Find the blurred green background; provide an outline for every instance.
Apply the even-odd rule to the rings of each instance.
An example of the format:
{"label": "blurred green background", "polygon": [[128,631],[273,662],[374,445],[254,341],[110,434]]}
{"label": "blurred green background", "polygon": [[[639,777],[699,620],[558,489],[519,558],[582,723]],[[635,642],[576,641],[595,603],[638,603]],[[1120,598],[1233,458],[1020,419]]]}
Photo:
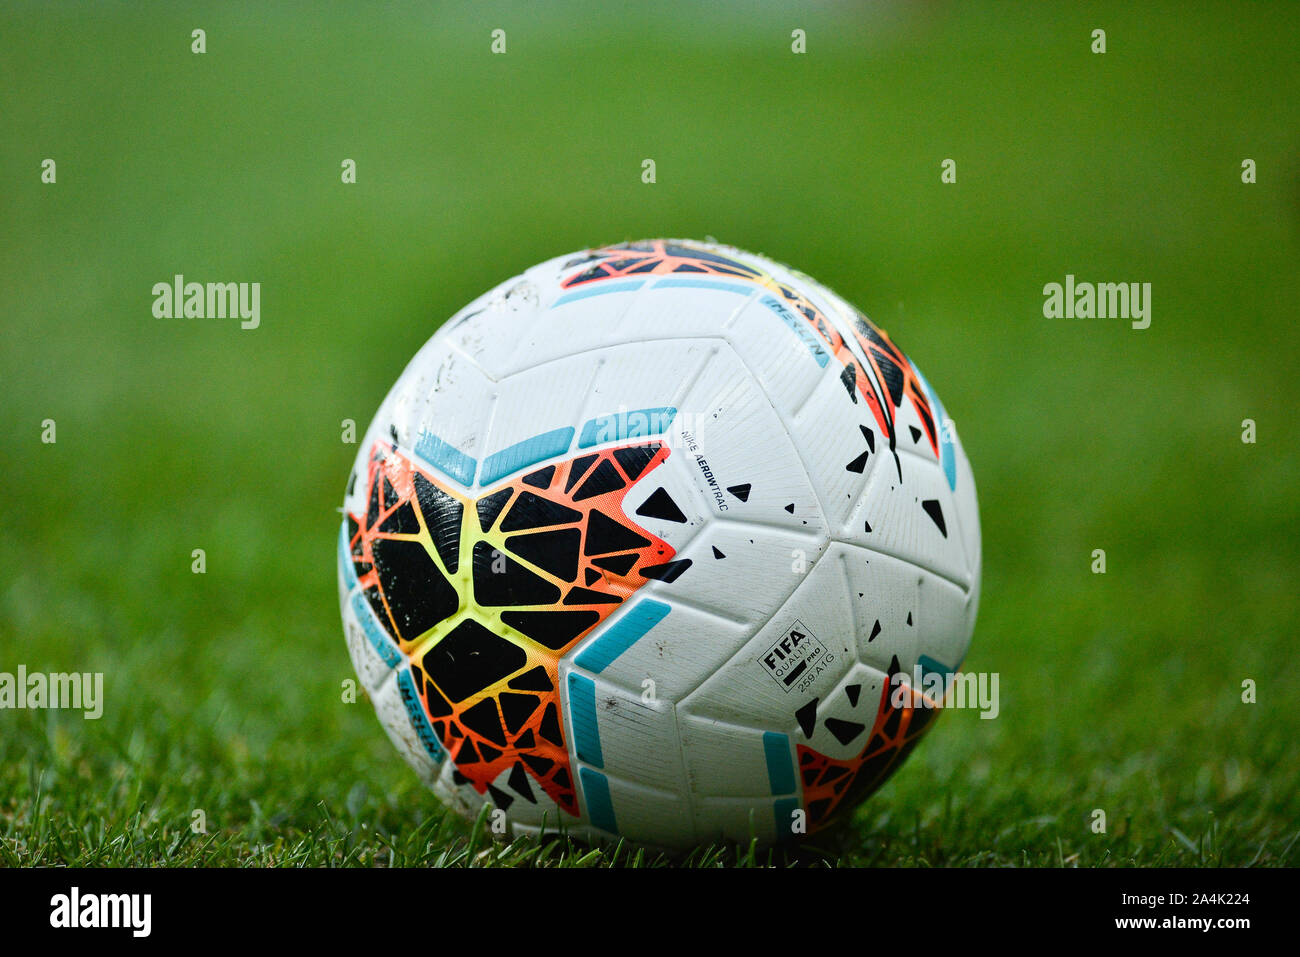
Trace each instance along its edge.
{"label": "blurred green background", "polygon": [[[554,254],[631,238],[709,236],[783,260],[830,285],[880,323],[925,371],[959,428],[979,485],[984,537],[984,596],[968,669],[1001,673],[1001,719],[956,711],[842,833],[823,840],[837,863],[1295,864],[1300,811],[1297,446],[1300,8],[1293,4],[461,3],[440,5],[7,4],[0,13],[1,337],[0,671],[104,671],[108,704],[99,722],[66,712],[0,711],[0,863],[451,863],[484,859],[393,752],[367,702],[341,703],[340,684],[352,674],[338,621],[334,564],[339,502],[355,448],[340,442],[341,419],[366,423],[405,362],[446,316],[489,287]],[[153,318],[151,287],[178,272],[198,281],[260,281],[262,324]],[[1070,273],[1082,280],[1152,282],[1152,324],[1043,318],[1042,287]],[[57,160],[57,184],[40,183],[44,158]],[[191,574],[193,548],[206,549],[207,574]],[[1243,679],[1258,682],[1258,704],[1241,703]],[[339,182],[344,158],[357,161],[356,185]],[[957,160],[957,183],[939,182],[944,158]],[[506,30],[507,54],[489,52],[494,28]],[[1094,807],[1107,811],[1107,834],[1090,831]],[[1090,573],[1095,548],[1107,550],[1107,574]],[[641,183],[642,159],[657,161],[657,183]],[[57,444],[41,443],[42,420],[57,421]],[[807,31],[807,54],[791,53],[793,29]],[[206,30],[207,53],[191,53],[192,29]],[[1244,158],[1258,163],[1258,183],[1241,183]],[[1106,29],[1107,53],[1091,53],[1093,29]],[[1258,443],[1240,441],[1245,418],[1257,422]],[[208,835],[190,830],[193,810],[205,811]]]}

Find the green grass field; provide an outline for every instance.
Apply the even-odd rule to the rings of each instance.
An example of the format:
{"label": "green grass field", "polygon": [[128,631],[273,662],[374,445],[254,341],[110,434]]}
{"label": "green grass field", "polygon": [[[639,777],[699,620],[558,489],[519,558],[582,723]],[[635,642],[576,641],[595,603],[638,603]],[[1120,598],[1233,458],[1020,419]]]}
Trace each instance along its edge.
{"label": "green grass field", "polygon": [[[797,853],[701,848],[687,863],[874,865],[1296,865],[1300,832],[1300,507],[1296,506],[1300,168],[1297,158],[1300,8],[1283,4],[640,5],[487,3],[277,12],[257,5],[30,5],[0,11],[1,432],[0,670],[104,672],[106,703],[99,721],[66,711],[0,710],[0,863],[12,865],[610,865],[668,863],[654,854],[529,841],[502,846],[442,810],[388,743],[368,702],[341,700],[351,670],[339,623],[334,569],[339,500],[356,447],[340,442],[341,419],[366,423],[405,362],[442,320],[476,295],[535,262],[576,248],[655,235],[712,237],[795,264],[861,306],[924,368],[959,427],[980,488],[985,592],[967,669],[1001,674],[1001,717],[954,711],[847,826]],[[262,283],[262,325],[154,319],[150,288],[174,275]],[[1081,279],[1152,282],[1152,324],[1043,318],[1043,285]],[[489,32],[507,30],[508,53],[491,55]],[[189,52],[193,28],[207,30],[207,53]],[[807,30],[808,53],[790,52],[793,28]],[[357,161],[357,184],[340,183],[342,159]],[[957,160],[957,183],[939,182],[944,158]],[[656,159],[657,183],[641,183],[642,159]],[[41,183],[43,159],[57,160],[57,183]],[[1107,30],[1107,53],[1089,51],[1096,27]],[[1091,573],[1093,549],[1106,550],[1107,574]],[[190,571],[194,548],[206,550],[206,575]],[[1242,184],[1244,158],[1256,161],[1258,182]],[[1257,682],[1257,703],[1242,703],[1243,680]],[[1242,443],[1243,419],[1256,421],[1257,442]]]}

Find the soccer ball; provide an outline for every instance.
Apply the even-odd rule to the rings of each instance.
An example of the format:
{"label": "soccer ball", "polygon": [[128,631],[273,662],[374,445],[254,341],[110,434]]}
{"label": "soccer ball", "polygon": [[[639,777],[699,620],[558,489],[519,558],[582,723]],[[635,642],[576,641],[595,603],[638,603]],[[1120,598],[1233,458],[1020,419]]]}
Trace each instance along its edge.
{"label": "soccer ball", "polygon": [[764,844],[812,832],[845,815],[897,768],[932,721],[943,698],[924,677],[954,675],[971,641],[980,585],[980,535],[974,482],[966,456],[935,392],[904,354],[855,308],[810,278],[766,258],[712,243],[656,240],[604,247],[544,262],[478,298],[444,324],[408,365],[369,426],[348,483],[338,555],[342,614],[351,659],[394,745],[443,802],[473,818],[487,801],[500,831],[562,830],[591,841],[620,837],[665,849],[755,838]]}

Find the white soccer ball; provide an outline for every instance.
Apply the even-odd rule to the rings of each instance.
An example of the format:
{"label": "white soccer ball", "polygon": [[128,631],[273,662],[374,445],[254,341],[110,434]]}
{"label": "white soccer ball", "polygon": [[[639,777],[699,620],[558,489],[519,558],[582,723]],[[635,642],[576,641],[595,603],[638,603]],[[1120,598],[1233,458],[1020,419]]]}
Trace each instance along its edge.
{"label": "white soccer ball", "polygon": [[669,849],[725,840],[770,842],[814,831],[848,812],[895,770],[936,714],[939,695],[923,693],[916,677],[955,673],[972,638],[980,585],[980,535],[975,487],[967,458],[935,392],[908,359],[854,307],[808,277],[758,255],[710,243],[658,240],[606,247],[549,260],[483,295],[445,323],[408,365],[369,426],[348,484],[338,552],[342,613],[352,662],[394,744],[441,800],[470,817],[489,801],[514,831],[559,830],[595,841],[618,836]]}

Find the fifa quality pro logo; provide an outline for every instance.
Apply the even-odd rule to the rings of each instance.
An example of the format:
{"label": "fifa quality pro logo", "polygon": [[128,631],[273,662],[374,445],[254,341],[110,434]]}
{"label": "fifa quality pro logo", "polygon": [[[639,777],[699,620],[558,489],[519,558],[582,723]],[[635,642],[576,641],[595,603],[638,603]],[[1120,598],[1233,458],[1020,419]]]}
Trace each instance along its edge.
{"label": "fifa quality pro logo", "polygon": [[759,658],[759,662],[778,685],[787,693],[797,688],[800,692],[807,690],[821,673],[834,662],[835,658],[802,622],[796,619],[777,641]]}

